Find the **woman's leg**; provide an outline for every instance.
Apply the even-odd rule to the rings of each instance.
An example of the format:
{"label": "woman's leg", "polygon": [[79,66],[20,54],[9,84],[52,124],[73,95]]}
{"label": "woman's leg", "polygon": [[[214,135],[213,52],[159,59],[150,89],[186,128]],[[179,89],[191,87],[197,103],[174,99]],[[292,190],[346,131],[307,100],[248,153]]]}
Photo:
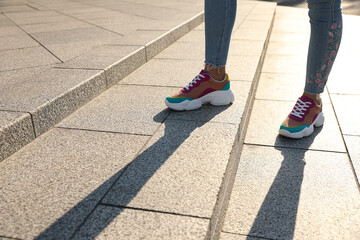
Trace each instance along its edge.
{"label": "woman's leg", "polygon": [[234,0],[205,0],[205,68],[185,87],[182,90],[175,94],[166,98],[165,102],[168,107],[175,110],[193,110],[201,107],[203,103],[208,102],[214,105],[228,105],[234,101],[234,97],[230,87],[230,82],[225,70],[231,35],[235,19],[237,2]]}
{"label": "woman's leg", "polygon": [[232,31],[236,15],[237,4],[236,0],[205,0],[205,70],[209,72],[211,76],[218,80],[223,79],[225,75],[225,67],[227,59],[231,36]]}
{"label": "woman's leg", "polygon": [[340,44],[342,33],[342,23],[341,0],[307,0],[309,9],[309,14],[311,26],[311,33],[308,53],[306,78],[305,87],[303,95],[299,98],[292,111],[281,125],[279,132],[282,135],[292,138],[301,138],[309,135],[313,132],[314,128],[322,125],[324,121],[324,117],[322,111],[322,105],[320,95],[324,90],[327,80],[336,57]]}
{"label": "woman's leg", "polygon": [[314,95],[322,93],[334,62],[339,48],[342,34],[342,25],[341,0],[308,0],[309,14],[311,26],[311,34],[309,46],[307,65],[307,70],[305,87],[304,92]]}

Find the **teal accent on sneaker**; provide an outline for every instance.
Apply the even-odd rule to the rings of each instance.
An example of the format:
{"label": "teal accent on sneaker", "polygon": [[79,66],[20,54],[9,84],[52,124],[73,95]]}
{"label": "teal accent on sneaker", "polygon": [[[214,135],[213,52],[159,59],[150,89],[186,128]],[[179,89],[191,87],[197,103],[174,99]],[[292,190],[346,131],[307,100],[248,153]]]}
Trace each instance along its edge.
{"label": "teal accent on sneaker", "polygon": [[294,128],[287,127],[283,125],[280,126],[280,129],[283,129],[291,133],[295,133],[300,132],[304,129],[310,126],[306,124],[304,125],[303,125],[296,127],[292,127]]}
{"label": "teal accent on sneaker", "polygon": [[180,103],[187,100],[190,101],[195,100],[192,98],[173,98],[169,96],[170,97],[166,97],[166,100],[170,103]]}
{"label": "teal accent on sneaker", "polygon": [[230,88],[230,80],[224,87],[222,90],[229,90]]}

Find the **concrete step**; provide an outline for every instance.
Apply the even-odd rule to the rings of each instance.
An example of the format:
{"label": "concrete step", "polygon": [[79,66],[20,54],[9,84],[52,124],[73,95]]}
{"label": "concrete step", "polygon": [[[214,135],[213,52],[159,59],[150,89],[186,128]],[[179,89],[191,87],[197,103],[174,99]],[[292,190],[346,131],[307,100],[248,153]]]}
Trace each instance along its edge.
{"label": "concrete step", "polygon": [[273,2],[239,1],[237,17],[232,38],[230,54],[227,67],[236,99],[232,106],[218,107],[207,105],[196,111],[176,112],[167,109],[164,103],[165,96],[176,92],[194,78],[203,66],[204,46],[204,24],[200,25],[120,81],[80,108],[26,146],[0,163],[0,195],[3,199],[0,203],[0,236],[24,239],[46,239],[55,237],[61,239],[145,239],[218,239],[238,163],[247,124],[265,54],[276,6]]}
{"label": "concrete step", "polygon": [[[165,1],[151,4],[127,4],[127,8],[134,8],[132,14],[123,13],[122,3],[112,0],[105,3],[79,3],[68,1],[56,4],[44,1],[35,0],[28,4],[22,3],[2,7],[0,34],[1,51],[0,60],[0,161],[9,156],[30,142],[77,109],[145,63],[203,21],[203,4],[201,0],[185,2],[180,4],[175,1]],[[152,9],[151,17],[144,9]]]}

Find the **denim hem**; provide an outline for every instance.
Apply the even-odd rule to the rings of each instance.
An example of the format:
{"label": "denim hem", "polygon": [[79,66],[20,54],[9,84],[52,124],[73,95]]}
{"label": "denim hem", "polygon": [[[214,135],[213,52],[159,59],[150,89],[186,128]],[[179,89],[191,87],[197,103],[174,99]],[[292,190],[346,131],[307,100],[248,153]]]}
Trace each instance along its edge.
{"label": "denim hem", "polygon": [[324,92],[324,89],[321,90],[323,91],[317,92],[311,92],[304,89],[304,93],[305,92],[309,94],[314,95],[320,94]]}
{"label": "denim hem", "polygon": [[227,65],[225,64],[226,65],[222,65],[220,64],[221,65],[215,64],[214,64],[208,61],[204,61],[205,64],[209,64],[214,66],[217,67],[224,67]]}

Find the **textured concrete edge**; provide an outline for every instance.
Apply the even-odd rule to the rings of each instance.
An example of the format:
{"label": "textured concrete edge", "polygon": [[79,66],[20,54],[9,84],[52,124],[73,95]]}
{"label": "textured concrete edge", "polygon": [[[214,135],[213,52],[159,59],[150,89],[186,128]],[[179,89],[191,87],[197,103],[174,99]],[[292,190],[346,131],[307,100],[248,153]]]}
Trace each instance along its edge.
{"label": "textured concrete edge", "polygon": [[264,42],[264,47],[259,60],[258,64],[252,83],[245,107],[241,122],[239,125],[237,133],[223,178],[218,195],[217,199],[212,216],[210,222],[209,228],[207,232],[206,239],[210,239],[212,240],[219,239],[225,216],[232,190],[240,159],[244,141],[251,113],[252,108],[254,103],[256,90],[259,82],[261,71],[266,53],[271,33],[274,22],[276,10],[276,5],[274,5],[274,9],[273,16],[267,35],[267,37]]}
{"label": "textured concrete edge", "polygon": [[125,57],[105,69],[107,85],[108,88],[115,84],[141,66],[150,60],[155,56],[175,42],[187,33],[189,32],[204,21],[204,12],[201,12],[187,21],[177,26],[145,45],[141,47]]}
{"label": "textured concrete edge", "polygon": [[[1,161],[13,154],[60,121],[104,91],[144,64],[167,47],[204,21],[204,13],[203,11],[190,19],[174,28],[146,45],[141,47],[122,59],[108,67],[103,71],[99,71],[99,73],[90,78],[57,97],[40,106],[30,113],[32,124],[32,132],[35,132],[35,137],[28,141],[18,141],[14,144],[18,146],[12,151],[8,152],[4,158],[0,158]],[[104,77],[104,85],[99,86],[97,83],[100,75]],[[5,134],[5,139],[0,141],[6,142],[11,140],[13,136],[10,136],[8,140]],[[16,129],[22,130],[21,125]],[[88,92],[87,87],[92,90]],[[19,124],[19,122],[14,122],[14,124]]]}
{"label": "textured concrete edge", "polygon": [[163,50],[179,39],[187,33],[189,32],[204,21],[204,11],[202,11],[202,12],[185,22],[172,29],[168,32],[160,36],[156,39],[145,45],[146,53],[146,58],[148,62],[151,59]]}
{"label": "textured concrete edge", "polygon": [[346,134],[344,137],[344,135],[340,126],[341,126],[339,120],[336,110],[334,106],[330,91],[329,90],[327,86],[326,87],[326,91],[329,96],[330,102],[333,110],[335,114],[336,120],[341,132],[342,140],[345,146],[347,157],[348,155],[348,160],[351,167],[352,172],[354,176],[355,181],[358,189],[360,192],[360,169],[358,169],[356,168],[356,164],[354,163],[349,150],[348,144],[345,138],[346,138]]}
{"label": "textured concrete edge", "polygon": [[138,68],[147,62],[146,57],[145,47],[143,46],[141,47],[125,57],[113,64],[105,69],[106,78],[106,82],[107,88],[109,88]]}
{"label": "textured concrete edge", "polygon": [[104,71],[100,71],[81,83],[77,85],[51,100],[33,110],[30,113],[32,117],[36,136],[37,137],[82,106],[97,96],[106,89],[106,79]]}
{"label": "textured concrete edge", "polygon": [[30,113],[23,113],[23,115],[4,127],[0,129],[0,162],[18,150],[22,147],[30,142],[35,139],[35,136],[33,124]]}

